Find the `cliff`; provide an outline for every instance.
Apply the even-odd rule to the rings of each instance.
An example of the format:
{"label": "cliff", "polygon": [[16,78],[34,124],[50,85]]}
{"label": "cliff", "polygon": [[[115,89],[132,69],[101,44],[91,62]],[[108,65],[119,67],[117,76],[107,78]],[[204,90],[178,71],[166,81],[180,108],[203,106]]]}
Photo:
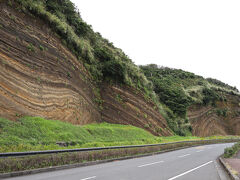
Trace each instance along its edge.
{"label": "cliff", "polygon": [[0,5],[0,99],[0,117],[16,120],[20,117],[25,116],[39,116],[48,119],[52,119],[64,121],[82,125],[91,123],[105,121],[120,124],[130,124],[147,130],[156,135],[171,135],[172,133],[168,126],[166,121],[158,111],[152,102],[147,102],[144,98],[143,93],[135,88],[127,86],[119,87],[112,86],[107,83],[97,83],[86,68],[83,60],[79,60],[63,43],[58,34],[45,22],[41,19],[16,10],[18,6],[14,4],[10,6],[3,2]]}
{"label": "cliff", "polygon": [[240,103],[240,94],[236,88],[217,80],[208,78],[208,79],[196,75],[192,73],[177,69],[166,68],[152,64],[140,67],[149,80],[153,82],[155,91],[159,97],[160,101],[166,105],[165,109],[172,119],[169,125],[173,130],[182,134],[186,134],[189,131],[196,136],[228,135],[239,135]]}
{"label": "cliff", "polygon": [[240,96],[237,89],[217,80],[204,78],[185,71],[160,67],[156,65],[142,66],[138,67],[132,61],[122,50],[115,47],[98,33],[94,32],[89,25],[83,21],[73,4],[68,0],[60,1],[56,0],[46,1],[22,0],[10,1],[1,0],[0,5],[0,117],[6,118],[15,121],[23,116],[39,116],[48,119],[65,121],[73,124],[82,125],[97,122],[106,122],[120,124],[128,124],[145,129],[155,135],[164,136],[175,135],[195,135],[199,136],[220,135],[239,135],[240,105]]}
{"label": "cliff", "polygon": [[240,103],[240,97],[235,95],[231,95],[227,94],[226,96],[226,100],[224,101],[218,101],[215,106],[211,106],[193,105],[188,108],[188,110],[187,114],[190,121],[192,125],[193,130],[193,134],[197,136],[201,136],[222,135],[240,135],[240,106],[239,101]]}
{"label": "cliff", "polygon": [[94,86],[91,82],[87,71],[81,62],[77,60],[75,56],[65,47],[64,47],[59,39],[52,31],[47,24],[40,20],[25,14],[19,12],[3,3],[0,3],[0,24],[1,22],[0,34],[0,116],[14,120],[20,116],[28,115],[33,116],[40,116],[52,119],[57,119],[71,122],[74,124],[85,124],[98,121],[101,117],[96,104],[92,101],[95,97],[93,92]]}

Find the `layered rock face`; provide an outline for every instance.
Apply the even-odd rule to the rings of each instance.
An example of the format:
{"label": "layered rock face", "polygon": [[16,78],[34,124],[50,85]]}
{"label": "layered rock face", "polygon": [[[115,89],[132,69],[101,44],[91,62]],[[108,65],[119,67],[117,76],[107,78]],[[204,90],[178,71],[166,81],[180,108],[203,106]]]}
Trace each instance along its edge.
{"label": "layered rock face", "polygon": [[[47,24],[38,18],[21,13],[12,7],[8,6],[0,1],[0,117],[4,117],[13,120],[15,120],[22,116],[39,116],[48,119],[52,119],[59,120],[81,125],[97,122],[105,122],[121,124],[128,124],[142,128],[156,135],[166,136],[174,134],[169,128],[166,121],[158,111],[158,109],[153,103],[146,99],[141,92],[133,88],[105,83],[101,85],[96,85],[83,65],[82,61],[77,59],[63,44],[57,34],[52,31]],[[240,135],[240,97],[235,95],[226,94],[226,101],[217,102],[215,107],[211,106],[193,105],[188,108],[187,114],[193,129],[193,135],[200,136],[223,135]]]}
{"label": "layered rock face", "polygon": [[240,97],[236,95],[226,95],[226,101],[216,103],[216,107],[210,106],[204,106],[194,105],[189,108],[187,113],[193,129],[193,135],[200,136],[224,135],[240,135]]}
{"label": "layered rock face", "polygon": [[[168,127],[165,119],[161,116],[156,107],[151,103],[146,101],[141,93],[126,87],[118,87],[107,84],[102,85],[100,90],[91,80],[90,76],[80,60],[77,60],[67,48],[63,46],[61,41],[55,33],[42,20],[19,12],[3,3],[0,3],[0,117],[4,117],[13,120],[15,120],[22,116],[39,116],[48,119],[52,119],[64,121],[82,125],[90,123],[106,121],[111,123],[128,124],[143,128],[156,135],[173,135]],[[102,108],[99,108],[101,98],[103,101]],[[99,90],[102,96],[100,98]]]}
{"label": "layered rock face", "polygon": [[166,121],[161,115],[158,111],[156,106],[152,103],[147,101],[142,93],[134,89],[126,87],[120,87],[115,85],[109,85],[105,84],[101,89],[103,101],[103,108],[102,115],[103,121],[113,123],[128,124],[142,128],[143,128],[151,132],[152,134],[165,136],[172,135],[172,132],[170,131]]}
{"label": "layered rock face", "polygon": [[94,102],[94,87],[90,81],[87,71],[79,61],[72,55],[68,49],[64,47],[59,39],[50,29],[50,28],[39,19],[20,13],[12,8],[8,7],[4,3],[0,3],[0,117],[8,118],[13,120],[25,115],[34,116],[39,116],[51,119],[55,119],[70,122],[74,124],[85,124],[99,121],[101,117],[97,106]]}

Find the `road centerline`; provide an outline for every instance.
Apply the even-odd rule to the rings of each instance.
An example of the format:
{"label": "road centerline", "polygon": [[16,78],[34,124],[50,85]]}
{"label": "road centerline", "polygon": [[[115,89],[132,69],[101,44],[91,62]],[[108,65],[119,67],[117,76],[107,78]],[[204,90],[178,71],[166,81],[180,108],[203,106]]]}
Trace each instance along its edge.
{"label": "road centerline", "polygon": [[209,162],[203,164],[199,166],[189,170],[185,172],[173,177],[168,179],[169,180],[173,180],[187,174],[198,169],[211,163],[213,163],[213,161],[209,161]]}
{"label": "road centerline", "polygon": [[139,168],[147,166],[156,164],[165,162],[163,161],[157,161],[159,162],[155,162],[151,163],[138,166]]}
{"label": "road centerline", "polygon": [[180,158],[185,157],[190,155],[192,154],[184,154],[186,155],[177,156]]}
{"label": "road centerline", "polygon": [[89,177],[82,179],[79,180],[87,180],[96,178],[96,176],[91,176],[93,177]]}

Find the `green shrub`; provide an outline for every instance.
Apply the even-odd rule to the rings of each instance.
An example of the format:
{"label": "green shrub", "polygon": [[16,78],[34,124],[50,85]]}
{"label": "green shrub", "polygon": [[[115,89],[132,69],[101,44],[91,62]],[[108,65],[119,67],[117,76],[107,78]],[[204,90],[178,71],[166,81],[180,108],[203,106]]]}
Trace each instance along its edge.
{"label": "green shrub", "polygon": [[219,100],[219,95],[213,90],[205,87],[202,91],[203,95],[203,104],[206,105],[208,105],[211,101],[212,103],[212,105],[215,106],[216,101]]}
{"label": "green shrub", "polygon": [[230,158],[234,156],[240,149],[240,143],[239,142],[235,144],[231,147],[227,148],[225,148],[224,153],[224,157],[226,158]]}
{"label": "green shrub", "polygon": [[228,117],[227,116],[227,111],[229,110],[225,109],[217,109],[216,112],[218,116]]}
{"label": "green shrub", "polygon": [[239,92],[239,90],[235,87],[233,87],[216,79],[211,78],[207,78],[207,81],[218,86],[226,88],[234,91]]}
{"label": "green shrub", "polygon": [[198,77],[193,74],[180,70],[175,70],[168,68],[158,68],[157,65],[152,64],[145,66],[140,66],[141,70],[143,71],[145,75],[152,83],[154,88],[153,88],[157,95],[157,99],[159,98],[160,102],[167,106],[164,108],[165,116],[164,116],[168,123],[168,125],[176,134],[181,135],[185,135],[189,133],[189,129],[184,126],[186,117],[186,113],[188,106],[192,103],[192,99],[186,94],[181,86],[183,81],[179,79],[194,79]]}

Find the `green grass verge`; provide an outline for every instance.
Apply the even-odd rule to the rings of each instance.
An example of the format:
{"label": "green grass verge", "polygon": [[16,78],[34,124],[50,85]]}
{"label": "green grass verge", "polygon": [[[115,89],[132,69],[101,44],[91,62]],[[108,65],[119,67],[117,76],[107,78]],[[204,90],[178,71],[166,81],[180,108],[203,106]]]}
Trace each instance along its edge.
{"label": "green grass verge", "polygon": [[[105,123],[95,124],[91,124],[83,126],[73,125],[72,124],[55,120],[48,120],[38,117],[24,117],[14,122],[0,117],[0,152],[15,152],[37,150],[45,150],[77,148],[90,147],[99,147],[110,146],[127,145],[150,144],[188,140],[217,139],[226,138],[217,136],[205,138],[195,137],[191,136],[185,137],[178,136],[164,137],[157,137],[144,130],[143,129],[128,125],[111,124]],[[66,147],[62,147],[56,144],[58,142],[63,142],[69,146]]]}
{"label": "green grass verge", "polygon": [[227,148],[224,149],[224,158],[230,158],[234,156],[238,153],[239,150],[240,152],[240,143],[239,142],[235,144],[231,147]]}

